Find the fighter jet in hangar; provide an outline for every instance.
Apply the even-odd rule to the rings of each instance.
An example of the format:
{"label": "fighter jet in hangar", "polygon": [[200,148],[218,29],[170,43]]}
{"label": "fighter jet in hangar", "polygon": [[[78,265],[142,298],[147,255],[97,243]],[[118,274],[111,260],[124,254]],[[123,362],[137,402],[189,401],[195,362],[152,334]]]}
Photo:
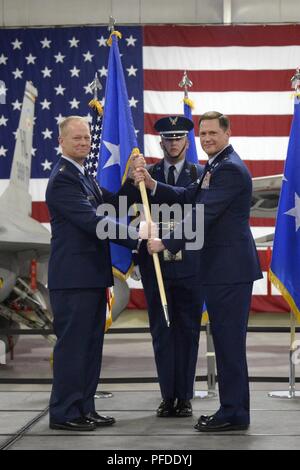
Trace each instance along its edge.
{"label": "fighter jet in hangar", "polygon": [[[30,82],[26,82],[21,114],[17,134],[9,184],[0,198],[0,328],[10,327],[12,325],[23,324],[31,328],[52,328],[50,307],[48,299],[47,290],[41,281],[46,282],[47,261],[50,249],[50,232],[41,224],[31,217],[31,209],[32,201],[29,191],[29,185],[31,170],[31,157],[33,130],[34,108],[37,95],[37,91]],[[54,341],[54,336],[46,336],[50,341]],[[37,265],[36,275],[32,270],[36,268],[35,261]],[[34,279],[30,279],[30,269]],[[8,338],[1,337],[6,343]]]}

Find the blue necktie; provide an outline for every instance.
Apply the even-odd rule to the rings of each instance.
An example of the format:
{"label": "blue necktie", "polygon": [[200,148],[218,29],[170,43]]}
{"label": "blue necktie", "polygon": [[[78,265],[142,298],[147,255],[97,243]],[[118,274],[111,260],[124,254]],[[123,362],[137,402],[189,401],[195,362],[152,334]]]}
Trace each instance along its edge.
{"label": "blue necktie", "polygon": [[176,169],[177,168],[173,165],[169,167],[168,173],[167,184],[174,186],[175,184],[175,177],[174,173]]}

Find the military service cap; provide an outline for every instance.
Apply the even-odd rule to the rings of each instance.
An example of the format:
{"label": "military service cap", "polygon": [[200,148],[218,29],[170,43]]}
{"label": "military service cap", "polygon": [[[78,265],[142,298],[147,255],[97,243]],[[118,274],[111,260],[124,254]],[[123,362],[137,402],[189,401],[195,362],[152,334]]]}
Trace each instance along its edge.
{"label": "military service cap", "polygon": [[155,130],[159,133],[161,137],[169,139],[179,139],[187,135],[189,131],[193,129],[194,125],[192,121],[184,116],[170,116],[159,119],[154,125]]}

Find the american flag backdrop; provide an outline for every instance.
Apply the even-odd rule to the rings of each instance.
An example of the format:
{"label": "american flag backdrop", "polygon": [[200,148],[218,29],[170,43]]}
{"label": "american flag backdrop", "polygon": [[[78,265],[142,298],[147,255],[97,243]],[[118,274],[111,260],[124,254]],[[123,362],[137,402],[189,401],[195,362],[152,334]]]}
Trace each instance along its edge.
{"label": "american flag backdrop", "polygon": [[[153,130],[153,122],[162,115],[183,113],[183,92],[178,86],[185,69],[194,84],[188,95],[195,103],[193,115],[196,124],[200,114],[208,110],[217,110],[229,115],[232,123],[232,144],[247,164],[254,177],[282,173],[286,154],[293,107],[291,96],[290,79],[300,61],[300,25],[197,26],[170,25],[166,26],[134,26],[117,28],[123,35],[119,45],[127,85],[128,95],[139,145],[150,163],[162,157],[158,137]],[[6,104],[0,104],[0,195],[7,186],[14,147],[14,142],[26,80],[31,80],[38,89],[39,94],[36,107],[33,148],[31,190],[33,201],[33,216],[44,224],[49,222],[44,200],[45,189],[50,172],[60,153],[57,141],[57,125],[63,116],[77,114],[92,116],[88,103],[93,96],[89,87],[97,70],[103,89],[98,98],[103,98],[107,73],[108,49],[105,40],[109,35],[106,27],[6,29],[0,30],[0,80],[4,82],[6,90]],[[286,308],[274,291],[270,291],[266,277],[255,285],[253,308],[260,310],[280,311]],[[274,226],[274,221],[253,219],[252,223],[254,234],[260,236],[266,227]],[[132,305],[142,305],[142,299],[135,303],[141,292],[140,285],[132,284]],[[267,258],[262,251],[261,258],[263,271],[267,270]],[[197,137],[198,156],[204,159]]]}

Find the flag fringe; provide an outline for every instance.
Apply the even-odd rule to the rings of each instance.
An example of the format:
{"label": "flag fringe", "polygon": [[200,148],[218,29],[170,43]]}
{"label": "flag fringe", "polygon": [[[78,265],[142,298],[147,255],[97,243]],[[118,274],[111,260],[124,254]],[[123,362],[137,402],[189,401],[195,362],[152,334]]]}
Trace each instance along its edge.
{"label": "flag fringe", "polygon": [[115,267],[113,267],[112,272],[113,270],[113,275],[118,278],[118,279],[122,281],[126,281],[132,272],[134,268],[134,263],[132,262],[127,272],[125,273],[121,272],[120,270]]}
{"label": "flag fringe", "polygon": [[185,98],[184,97],[183,102],[192,109],[194,109],[194,103],[191,99],[187,98]]}
{"label": "flag fringe", "polygon": [[111,326],[113,322],[112,319],[111,315],[106,321],[105,326],[104,333],[106,333]]}
{"label": "flag fringe", "polygon": [[100,102],[96,99],[92,99],[88,104],[92,109],[96,110],[99,115],[102,116],[103,114],[103,108]]}
{"label": "flag fringe", "polygon": [[123,175],[121,184],[123,185],[124,184],[128,174],[130,164],[130,160],[133,155],[135,155],[139,154],[140,151],[139,150],[137,147],[134,147],[126,164],[126,167]]}
{"label": "flag fringe", "polygon": [[209,317],[207,309],[206,310],[202,312],[201,324],[203,325],[208,323],[209,321]]}
{"label": "flag fringe", "polygon": [[282,283],[272,271],[270,268],[269,273],[269,279],[273,284],[281,293],[284,299],[285,299],[289,306],[291,310],[294,314],[299,324],[300,322],[300,312],[293,298],[286,288]]}
{"label": "flag fringe", "polygon": [[106,290],[107,303],[108,315],[106,313],[106,319],[104,333],[106,333],[112,324],[113,323],[112,314],[112,308],[115,301],[113,290],[113,288],[112,287],[108,287]]}
{"label": "flag fringe", "polygon": [[123,34],[118,31],[113,31],[110,35],[110,36],[107,41],[106,41],[109,47],[111,47],[112,43],[112,37],[113,35],[117,36],[118,39],[121,39]]}

